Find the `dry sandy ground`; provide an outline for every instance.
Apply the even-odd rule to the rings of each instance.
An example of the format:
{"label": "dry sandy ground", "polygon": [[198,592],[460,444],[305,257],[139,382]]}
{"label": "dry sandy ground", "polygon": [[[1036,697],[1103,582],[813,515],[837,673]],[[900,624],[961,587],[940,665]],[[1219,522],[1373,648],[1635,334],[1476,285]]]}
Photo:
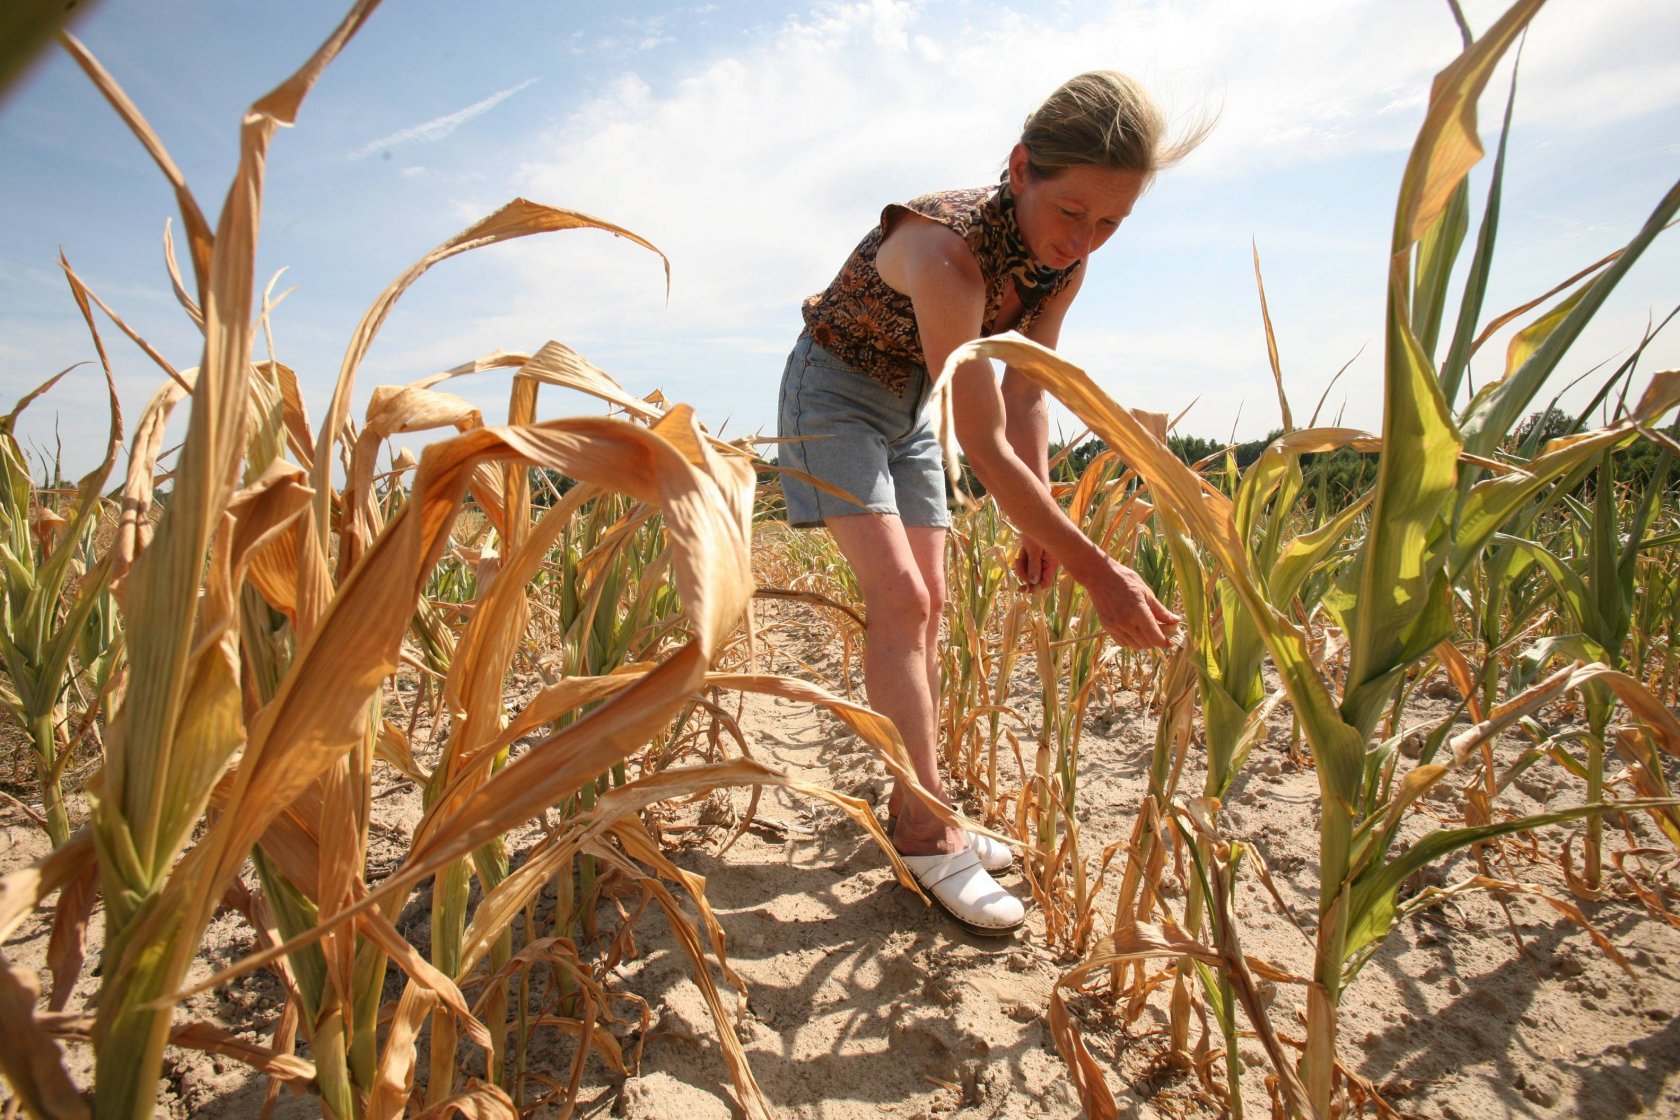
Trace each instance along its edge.
{"label": "dry sandy ground", "polygon": [[[1076,962],[1045,949],[1037,913],[1014,939],[979,939],[962,933],[895,883],[880,852],[832,805],[769,791],[754,824],[721,856],[730,815],[714,804],[675,859],[707,879],[707,894],[728,936],[731,962],[746,982],[746,1012],[737,1026],[755,1074],[776,1116],[841,1120],[856,1117],[1074,1117],[1080,1110],[1045,1018],[1052,984]],[[1631,975],[1609,960],[1585,931],[1538,896],[1508,898],[1511,925],[1496,899],[1476,892],[1400,925],[1344,997],[1340,1056],[1406,1116],[1432,1118],[1680,1116],[1680,932],[1626,897],[1581,906],[1630,963]],[[661,917],[649,914],[637,932],[640,956],[617,967],[610,983],[645,999],[653,1019],[639,1070],[626,1080],[593,1068],[582,1095],[583,1115],[692,1120],[738,1116],[706,1003]],[[1230,834],[1257,845],[1296,921],[1311,929],[1310,886],[1315,873],[1317,783],[1311,770],[1290,760],[1282,724],[1253,754],[1225,809]],[[740,720],[756,758],[884,805],[884,771],[830,713],[794,702],[751,696]],[[1153,722],[1135,695],[1098,700],[1083,748],[1084,850],[1091,856],[1127,834],[1142,794]],[[1162,1068],[1161,1008],[1124,1027],[1094,1000],[1075,1006],[1125,1116],[1204,1117],[1220,1111],[1190,1078]],[[254,1117],[260,1108],[264,1081],[231,1061],[171,1050],[157,1102],[167,1116]],[[1310,971],[1310,942],[1250,876],[1238,892],[1245,951],[1298,975]],[[279,985],[261,973],[183,1009],[259,1037],[277,1013]],[[838,673],[835,652],[795,605],[773,605],[768,619],[794,623],[773,639],[819,672]],[[1553,829],[1532,853],[1515,844],[1497,870],[1568,897],[1551,857],[1565,833]],[[1501,803],[1511,812],[1575,803],[1579,790],[1554,767],[1530,773]],[[415,793],[398,789],[378,802],[382,825],[372,862],[394,862],[417,816]],[[224,912],[211,929],[199,968],[216,967],[251,947],[242,919]],[[11,868],[39,853],[37,833],[12,810],[0,810],[0,866]],[[1244,1096],[1251,1115],[1268,1115],[1262,1051],[1244,1043]],[[3,947],[12,962],[43,967],[46,921],[30,923]],[[1300,990],[1285,983],[1273,991],[1272,1020],[1285,1035],[1300,1038]],[[1451,824],[1458,802],[1453,795],[1428,801],[1409,827],[1416,836],[1435,819]],[[570,1051],[558,1040],[536,1048],[532,1062],[564,1078]],[[403,927],[424,946],[426,896],[415,896]],[[282,1096],[276,1116],[317,1116],[313,1101]],[[86,1079],[87,1048],[70,1046],[69,1064]],[[1436,881],[1454,881],[1470,872],[1462,858]],[[1003,881],[1026,896],[1018,869]],[[84,975],[73,1007],[96,981]],[[1674,870],[1661,880],[1676,898]],[[1643,845],[1654,837],[1635,821]],[[1187,770],[1183,789],[1201,782]]]}

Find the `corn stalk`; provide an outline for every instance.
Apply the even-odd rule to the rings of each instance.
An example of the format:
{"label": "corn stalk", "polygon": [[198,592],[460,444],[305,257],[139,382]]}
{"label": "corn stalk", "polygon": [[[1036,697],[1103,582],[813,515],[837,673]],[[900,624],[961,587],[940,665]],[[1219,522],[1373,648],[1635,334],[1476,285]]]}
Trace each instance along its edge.
{"label": "corn stalk", "polygon": [[[1524,409],[1627,267],[1680,209],[1680,184],[1671,191],[1616,260],[1513,349],[1508,376],[1477,393],[1456,424],[1425,342],[1432,339],[1450,268],[1431,258],[1452,243],[1431,229],[1454,220],[1451,210],[1481,149],[1474,130],[1474,105],[1495,64],[1538,8],[1538,0],[1522,0],[1437,77],[1427,116],[1403,179],[1391,257],[1382,452],[1367,531],[1328,606],[1344,625],[1352,653],[1341,700],[1312,657],[1307,634],[1270,602],[1231,501],[1213,492],[1070,363],[1022,338],[1008,336],[969,343],[953,354],[946,368],[976,357],[997,357],[1047,388],[1146,478],[1161,516],[1178,519],[1231,581],[1232,599],[1254,620],[1294,706],[1312,750],[1321,788],[1319,924],[1308,1004],[1308,1040],[1302,1071],[1308,1109],[1316,1116],[1330,1116],[1338,1007],[1342,991],[1363,958],[1356,955],[1393,924],[1393,867],[1417,864],[1419,851],[1436,858],[1505,829],[1504,825],[1439,832],[1392,861],[1385,859],[1396,832],[1378,825],[1411,797],[1407,781],[1383,801],[1385,752],[1369,748],[1378,722],[1409,670],[1427,660],[1453,627],[1450,591],[1510,517],[1544,488],[1599,452],[1627,442],[1680,401],[1680,373],[1657,375],[1634,411],[1606,428],[1554,443],[1524,470],[1483,476],[1459,469],[1462,450],[1484,464],[1495,440]],[[1483,239],[1473,268],[1484,271],[1493,242]],[[1650,700],[1617,684],[1624,703]],[[1576,683],[1610,679],[1601,668]],[[1412,250],[1422,243],[1415,283]],[[1586,806],[1578,816],[1604,812],[1603,806]]]}
{"label": "corn stalk", "polygon": [[[62,514],[34,486],[28,463],[14,433],[19,414],[65,375],[60,373],[20,401],[0,422],[0,638],[0,670],[7,679],[0,701],[29,736],[42,797],[46,831],[55,848],[64,844],[72,833],[63,791],[63,777],[74,743],[67,700],[80,665],[92,669],[104,662],[100,675],[108,677],[119,638],[110,623],[109,557],[94,559],[90,543],[103,511],[101,496],[122,440],[121,417],[108,362],[94,330],[110,400],[110,434],[104,459],[79,481]],[[94,326],[87,298],[67,268],[90,331]],[[95,697],[80,714],[84,723],[91,721],[102,687],[95,687]]]}

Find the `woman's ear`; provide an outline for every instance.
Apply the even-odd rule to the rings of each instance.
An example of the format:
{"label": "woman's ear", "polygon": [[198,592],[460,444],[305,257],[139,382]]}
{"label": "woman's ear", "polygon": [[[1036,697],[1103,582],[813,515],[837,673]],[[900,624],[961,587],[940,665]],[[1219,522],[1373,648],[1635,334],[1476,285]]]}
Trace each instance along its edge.
{"label": "woman's ear", "polygon": [[1018,142],[1011,151],[1008,162],[1008,170],[1010,187],[1012,193],[1018,194],[1030,173],[1030,160],[1028,151],[1025,145]]}

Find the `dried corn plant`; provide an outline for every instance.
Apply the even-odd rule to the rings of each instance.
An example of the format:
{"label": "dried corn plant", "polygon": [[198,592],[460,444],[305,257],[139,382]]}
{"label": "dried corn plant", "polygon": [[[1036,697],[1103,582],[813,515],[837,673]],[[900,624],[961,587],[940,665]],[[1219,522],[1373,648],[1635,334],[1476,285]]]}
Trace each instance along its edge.
{"label": "dried corn plant", "polygon": [[[381,293],[356,328],[320,428],[311,428],[293,370],[251,358],[255,326],[267,322],[252,272],[269,138],[294,120],[311,85],[371,14],[372,0],[356,5],[312,58],[246,114],[239,167],[214,231],[161,143],[112,77],[72,38],[63,41],[176,188],[191,272],[172,271],[179,300],[205,334],[199,367],[181,371],[133,336],[169,377],[137,424],[118,536],[88,588],[116,593],[129,639],[129,668],[114,691],[101,771],[89,785],[92,819],[43,860],[0,883],[0,932],[59,891],[53,958],[69,960],[98,885],[107,929],[96,1003],[83,1013],[42,1013],[29,976],[0,969],[5,1040],[0,1063],[32,1115],[87,1115],[54,1037],[91,1038],[95,1049],[94,1116],[149,1116],[165,1044],[219,1050],[316,1092],[330,1117],[397,1117],[416,1107],[510,1117],[529,1103],[523,1056],[534,1030],[557,1030],[577,1040],[571,1095],[589,1053],[625,1061],[596,1023],[613,1001],[567,936],[591,900],[575,897],[539,938],[533,901],[579,861],[623,875],[672,919],[711,1003],[742,1110],[768,1116],[704,957],[708,949],[735,986],[700,879],[674,868],[639,821],[650,804],[723,786],[787,785],[836,802],[886,845],[866,806],[744,759],[630,773],[625,761],[661,741],[707,689],[760,690],[830,707],[914,784],[899,738],[886,720],[819,688],[770,676],[715,676],[719,661],[736,662],[754,588],[748,563],[755,478],[746,454],[707,437],[688,408],[637,401],[568,347],[552,342],[530,356],[499,353],[407,386],[376,388],[361,426],[347,422],[357,368],[398,298],[432,266],[472,248],[539,233],[599,227],[653,249],[632,233],[586,215],[517,200],[431,251]],[[264,965],[278,971],[289,996],[271,1048],[254,1047],[174,1016],[198,942],[216,906],[234,897],[266,947],[207,981],[207,988]],[[425,814],[401,862],[375,884],[366,867],[375,765],[389,765],[424,787]],[[429,771],[414,757],[412,735],[384,718],[388,685],[406,659],[436,680],[433,715],[450,728]],[[561,642],[550,684],[516,713],[503,692],[534,612],[551,617]],[[440,382],[496,368],[515,371],[508,425],[493,428]],[[394,434],[455,429],[424,449],[401,496],[376,473],[383,446]],[[581,389],[630,417],[534,421],[539,385]],[[169,500],[153,518],[154,471],[168,414],[185,401],[190,411]],[[416,952],[394,924],[411,891],[432,885],[431,958]],[[513,871],[504,837],[558,805],[562,819]],[[532,471],[577,482],[540,512],[530,502]],[[81,526],[43,554],[48,575],[61,582]],[[469,498],[482,525],[464,548],[450,539]],[[683,917],[666,882],[677,882],[700,910],[700,931]],[[564,976],[557,999],[533,999],[534,973]],[[395,1008],[379,1003],[392,964],[407,980]],[[255,859],[260,893],[236,886],[247,859]],[[92,475],[73,502],[90,509],[100,486]],[[446,550],[467,561],[473,571],[439,572]],[[301,1033],[312,1060],[291,1053]]]}
{"label": "dried corn plant", "polygon": [[92,333],[109,398],[110,427],[103,458],[68,493],[56,494],[34,484],[28,461],[14,434],[19,414],[71,371],[62,371],[22,399],[0,422],[0,579],[5,594],[0,601],[0,672],[4,672],[0,703],[27,733],[44,805],[41,823],[55,848],[65,843],[72,833],[62,785],[82,728],[91,728],[122,651],[109,590],[108,559],[96,559],[94,536],[109,512],[103,496],[121,445],[122,421],[109,361],[95,324],[89,295],[67,263],[62,262],[77,304]]}
{"label": "dried corn plant", "polygon": [[[1094,893],[1088,855],[1082,848],[1077,810],[1081,747],[1087,715],[1099,689],[1106,684],[1111,694],[1118,692],[1117,676],[1128,686],[1144,687],[1129,675],[1139,661],[1156,661],[1154,653],[1142,655],[1110,647],[1087,594],[1063,571],[1042,594],[1035,595],[1024,626],[1035,660],[1042,714],[1032,769],[1026,777],[1022,837],[1032,843],[1025,873],[1045,915],[1047,943],[1082,951],[1092,928]],[[1154,512],[1137,485],[1138,478],[1112,450],[1099,453],[1067,491],[1068,514],[1089,536],[1125,562],[1131,560],[1135,540]],[[1165,439],[1166,416],[1141,413],[1138,418]]]}
{"label": "dried corn plant", "polygon": [[1013,797],[1007,792],[999,766],[999,748],[1007,742],[1017,755],[1020,747],[1014,729],[1005,724],[1006,716],[1019,725],[1020,713],[1009,703],[1010,681],[1019,647],[1024,605],[1022,598],[1005,594],[1011,584],[1008,535],[994,501],[955,511],[948,538],[947,593],[943,622],[945,638],[940,647],[941,681],[941,738],[945,767],[956,779],[985,797],[984,815],[995,823]]}
{"label": "dried corn plant", "polygon": [[[90,539],[122,429],[113,396],[110,454],[72,493],[43,495],[10,434],[27,397],[0,425],[5,474],[5,703],[30,731],[54,853],[0,881],[0,935],[55,892],[54,987],[44,1009],[32,975],[0,966],[0,1065],[33,1116],[89,1114],[61,1061],[60,1040],[94,1042],[93,1115],[148,1116],[165,1045],[220,1051],[315,1094],[333,1118],[571,1109],[591,1058],[622,1072],[636,1063],[608,1027],[639,1009],[605,979],[645,909],[665,912],[711,1009],[741,1113],[769,1116],[712,970],[741,992],[703,882],[666,858],[654,805],[776,785],[834,803],[896,858],[866,804],[789,778],[753,758],[726,698],[752,691],[825,707],[912,782],[897,731],[849,697],[853,649],[863,629],[855,583],[829,537],[770,529],[765,464],[709,436],[686,407],[633,396],[564,344],[488,355],[407,385],[377,387],[359,424],[349,419],[357,369],[397,300],[432,267],[471,248],[538,233],[597,227],[654,249],[611,223],[519,199],[444,242],[390,284],[358,324],[319,428],[310,424],[295,372],[251,353],[273,303],[252,272],[268,142],[375,6],[356,5],[313,58],[246,114],[239,168],[215,227],[127,95],[73,39],[64,42],[174,185],[188,250],[185,276],[169,258],[177,297],[205,335],[198,367],[176,370],[65,269],[110,379],[92,308],[97,305],[168,377],[136,424],[116,541],[100,552]],[[1640,439],[1680,452],[1657,426],[1680,399],[1680,374],[1662,374],[1607,426],[1512,450],[1502,442],[1621,275],[1680,208],[1677,186],[1628,245],[1540,299],[1480,326],[1495,237],[1505,134],[1466,282],[1451,279],[1469,224],[1468,171],[1481,153],[1473,110],[1492,68],[1540,5],[1522,0],[1440,76],[1403,184],[1392,250],[1383,432],[1294,426],[1265,320],[1285,431],[1246,472],[1230,457],[1189,469],[1164,448],[1165,425],[1121,410],[1066,360],[1014,336],[982,341],[952,357],[998,356],[1060,397],[1111,449],[1056,490],[1080,525],[1182,603],[1187,640],[1163,659],[1107,651],[1081,594],[1066,578],[1037,598],[1008,595],[1011,539],[989,502],[958,511],[943,647],[945,763],[994,827],[1012,820],[1052,946],[1085,955],[1053,995],[1050,1021],[1090,1116],[1116,1115],[1103,1070],[1073,1028],[1067,998],[1102,982],[1134,1018],[1155,992],[1169,993],[1169,1048],[1240,1114],[1238,1007],[1273,1064],[1280,1109],[1325,1118],[1373,1092],[1335,1061],[1341,993],[1401,917],[1460,890],[1537,891],[1492,870],[1489,841],[1576,819],[1588,822],[1581,893],[1602,892],[1607,867],[1655,914],[1676,920],[1637,870],[1651,850],[1606,851],[1600,819],[1636,809],[1680,845],[1680,813],[1663,764],[1678,753],[1679,540],[1661,476],[1640,495],[1617,486],[1611,452]],[[1323,799],[1311,976],[1245,955],[1235,883],[1265,869],[1253,847],[1227,833],[1219,804],[1283,698],[1311,749]],[[1159,715],[1146,795],[1130,838],[1091,857],[1078,832],[1079,745],[1089,703],[1125,688],[1148,693]],[[278,974],[288,996],[268,1048],[177,1018],[180,999],[263,966]],[[842,653],[828,688],[756,671],[764,653],[792,657],[751,615],[754,596],[814,603]],[[394,867],[369,868],[376,772],[419,786],[424,816]],[[262,949],[189,990],[182,989],[206,922],[225,900],[247,916]],[[1522,818],[1495,804],[1517,773],[1529,765],[1562,765],[1582,781],[1579,806]],[[1454,682],[1470,725],[1437,722],[1408,767],[1399,748],[1414,687],[1436,670]],[[1476,771],[1457,826],[1400,845],[1401,828],[1419,798],[1455,771]],[[1503,375],[1453,412],[1470,359],[1496,328],[1561,295],[1512,342]],[[87,826],[75,830],[59,786],[76,743],[108,711]],[[1376,483],[1335,508],[1311,458],[1338,448],[1380,454]],[[104,896],[108,928],[95,1003],[66,1010],[95,894]],[[1256,993],[1261,980],[1305,989],[1308,1033],[1299,1065]],[[498,370],[512,378],[507,423],[493,428],[445,383]],[[1417,870],[1469,846],[1482,858],[1477,876],[1406,898],[1399,888]],[[1027,758],[1011,678],[1030,652],[1041,680],[1042,727]],[[589,394],[621,417],[535,421],[544,386]],[[153,499],[165,421],[184,402],[191,412],[167,504]],[[415,950],[396,923],[407,902],[429,889],[429,954]],[[1124,851],[1112,930],[1097,929],[1103,878]],[[623,917],[600,959],[579,949],[611,906]],[[532,1063],[547,1034],[571,1047],[568,1071]],[[1504,732],[1529,739],[1516,763],[1497,771],[1492,744]],[[1201,709],[1202,788],[1181,789]],[[1551,730],[1538,716],[1572,703],[1585,727]],[[1438,356],[1450,289],[1461,293],[1445,356]],[[390,441],[441,432],[416,460]],[[508,693],[516,670],[543,682],[528,700]],[[770,546],[751,570],[755,525]],[[1640,799],[1606,802],[1619,781]],[[1162,890],[1176,866],[1188,889]]]}
{"label": "dried corn plant", "polygon": [[[949,362],[993,356],[1044,385],[1146,478],[1159,514],[1202,549],[1230,586],[1226,626],[1239,609],[1258,632],[1302,724],[1321,785],[1320,883],[1313,971],[1307,986],[1308,1038],[1299,1073],[1280,1067],[1291,1112],[1329,1117],[1334,1096],[1337,1011],[1342,992],[1397,920],[1396,890],[1407,874],[1455,850],[1497,836],[1612,811],[1603,804],[1432,832],[1401,852],[1394,845],[1406,807],[1447,773],[1479,758],[1482,745],[1537,707],[1575,689],[1607,688],[1659,749],[1680,753],[1680,723],[1637,681],[1607,664],[1576,665],[1510,696],[1452,742],[1446,758],[1398,773],[1395,743],[1375,736],[1409,672],[1426,663],[1453,631],[1452,590],[1510,519],[1576,467],[1639,436],[1680,402],[1680,373],[1656,374],[1639,403],[1607,427],[1552,443],[1520,471],[1500,468],[1491,455],[1624,271],[1680,209],[1680,185],[1671,191],[1620,255],[1517,337],[1504,376],[1473,397],[1456,418],[1449,410],[1470,352],[1494,240],[1490,217],[1478,242],[1452,342],[1439,368],[1434,358],[1452,267],[1467,222],[1468,172],[1480,154],[1473,108],[1495,65],[1540,5],[1534,0],[1517,3],[1439,76],[1402,187],[1392,248],[1381,460],[1367,524],[1326,606],[1347,637],[1350,658],[1343,678],[1316,662],[1307,631],[1272,600],[1264,531],[1256,531],[1251,503],[1233,502],[1208,486],[1072,364],[1022,338],[1004,337],[967,344]],[[1232,923],[1216,919],[1211,932],[1221,944],[1192,952],[1145,939],[1138,928],[1116,930],[1113,948],[1087,962],[1088,971],[1144,956],[1188,956],[1219,961],[1241,995],[1241,961],[1223,936]],[[1059,1037],[1092,1116],[1113,1116],[1114,1103],[1076,1038],[1064,1031]],[[1343,436],[1308,429],[1285,437],[1272,456],[1282,467],[1306,449]]]}

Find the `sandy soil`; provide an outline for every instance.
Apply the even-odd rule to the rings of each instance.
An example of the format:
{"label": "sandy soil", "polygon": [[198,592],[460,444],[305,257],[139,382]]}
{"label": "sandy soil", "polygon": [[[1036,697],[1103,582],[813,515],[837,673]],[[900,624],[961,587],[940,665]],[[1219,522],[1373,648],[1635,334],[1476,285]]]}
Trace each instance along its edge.
{"label": "sandy soil", "polygon": [[[707,894],[728,935],[731,962],[748,985],[738,1031],[773,1113],[798,1118],[1075,1116],[1080,1109],[1045,1019],[1051,987],[1076,961],[1044,948],[1041,917],[1030,908],[1028,929],[1008,940],[965,935],[895,882],[881,853],[834,806],[771,790],[737,844],[718,854],[747,800],[743,792],[688,811],[678,865],[707,877]],[[1344,997],[1340,1057],[1407,1117],[1452,1119],[1680,1115],[1680,933],[1629,896],[1576,905],[1625,956],[1632,974],[1611,961],[1584,929],[1537,895],[1505,899],[1474,892],[1402,924]],[[694,1120],[737,1116],[715,1031],[688,962],[660,916],[650,912],[636,932],[640,955],[615,967],[609,983],[646,1001],[651,1017],[639,1070],[625,1080],[593,1066],[581,1097],[582,1115]],[[1225,807],[1229,834],[1253,843],[1271,869],[1290,918],[1250,875],[1236,898],[1246,951],[1297,975],[1310,971],[1311,885],[1316,873],[1316,777],[1287,751],[1285,707],[1269,741],[1257,747]],[[1192,1077],[1164,1068],[1164,994],[1135,1024],[1122,1025],[1101,1001],[1081,998],[1073,1008],[1126,1116],[1200,1117],[1220,1112]],[[747,697],[740,723],[757,758],[885,806],[885,772],[829,712],[781,699]],[[1128,833],[1142,794],[1153,723],[1134,694],[1097,701],[1083,747],[1084,850],[1091,857]],[[228,1059],[171,1050],[157,1102],[163,1116],[250,1117],[259,1112],[266,1082]],[[260,1039],[273,1027],[281,988],[261,973],[181,1009]],[[838,673],[837,651],[792,603],[768,606],[765,621],[794,623],[778,630],[776,671]],[[1494,870],[1571,901],[1554,860],[1565,831],[1552,829],[1531,846],[1508,844]],[[394,864],[418,815],[417,794],[382,774],[373,865]],[[1512,813],[1576,803],[1579,789],[1560,769],[1543,762],[1501,800]],[[196,969],[211,969],[250,949],[253,939],[240,916],[225,911],[212,926]],[[38,856],[44,842],[15,809],[0,806],[0,870]],[[3,946],[11,962],[43,971],[48,928],[44,913]],[[1244,1096],[1250,1115],[1268,1115],[1263,1051],[1244,1042]],[[1286,1036],[1301,1037],[1299,988],[1269,985],[1273,1021]],[[1408,825],[1413,835],[1458,813],[1457,778]],[[565,1078],[570,1044],[547,1039],[533,1051],[533,1066]],[[427,897],[415,896],[402,926],[423,948]],[[94,914],[89,964],[70,1006],[92,992],[101,916]],[[311,1100],[281,1096],[278,1117],[319,1115]],[[86,1045],[69,1044],[67,1062],[85,1084],[91,1060]],[[1446,883],[1469,875],[1472,865],[1463,857],[1431,878]],[[1015,690],[1032,734],[1029,676]],[[1654,832],[1634,820],[1636,843],[1655,846]],[[1018,867],[1003,882],[1026,897]],[[1675,901],[1675,870],[1660,878]],[[1188,767],[1182,788],[1200,788]],[[1113,913],[1106,893],[1095,912]]]}

